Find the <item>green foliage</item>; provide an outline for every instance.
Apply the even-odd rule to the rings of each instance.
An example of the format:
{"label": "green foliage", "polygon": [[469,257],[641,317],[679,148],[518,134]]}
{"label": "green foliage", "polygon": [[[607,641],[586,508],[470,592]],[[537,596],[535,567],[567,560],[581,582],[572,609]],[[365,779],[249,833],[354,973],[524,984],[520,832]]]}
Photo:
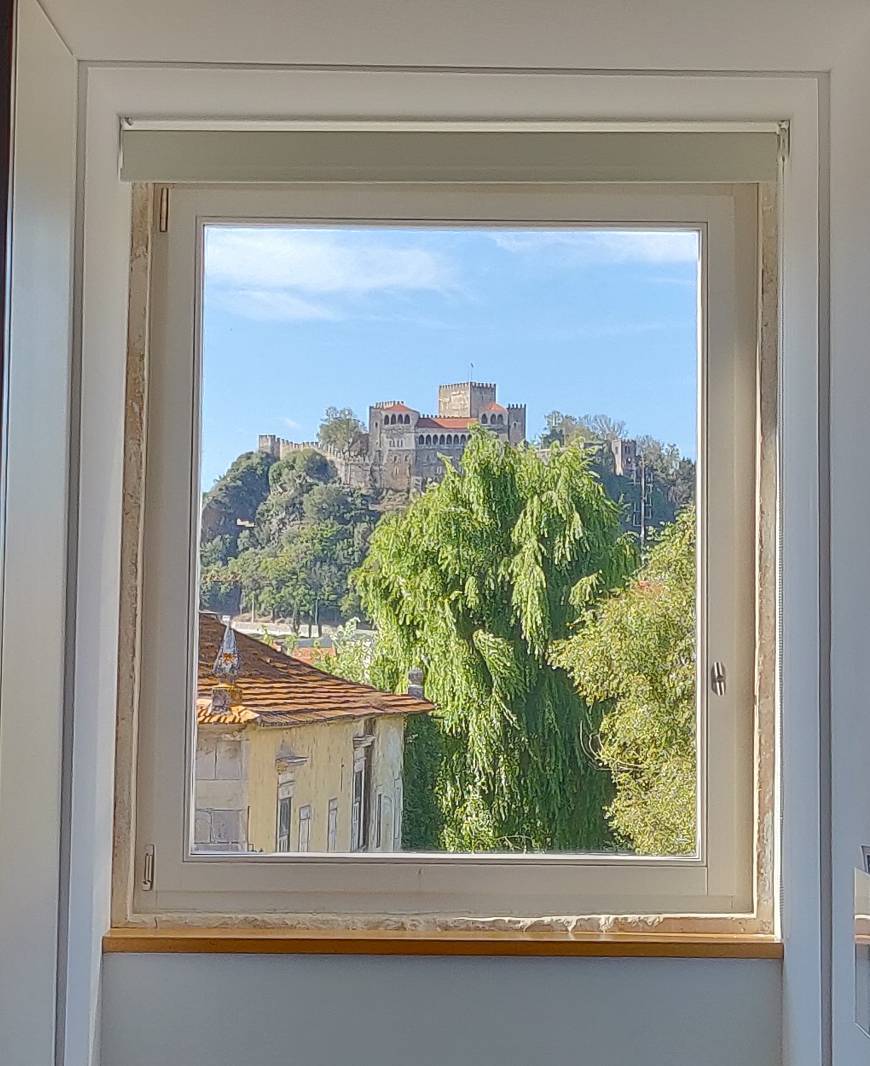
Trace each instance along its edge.
{"label": "green foliage", "polygon": [[554,444],[565,445],[576,441],[589,442],[615,440],[625,435],[625,423],[602,414],[577,416],[567,414],[554,410],[545,416],[545,430],[540,439],[540,444],[545,447]]}
{"label": "green foliage", "polygon": [[329,654],[325,648],[312,658],[313,664],[325,672],[362,684],[371,684],[371,666],[374,655],[375,637],[372,632],[359,632],[359,619],[354,617],[342,626],[337,627],[332,636],[334,654]]}
{"label": "green foliage", "polygon": [[678,510],[694,502],[695,494],[696,467],[694,461],[681,455],[675,443],[666,445],[652,436],[641,436],[637,442],[639,455],[643,457],[647,470],[651,472],[655,481],[662,486],[674,508]]}
{"label": "green foliage", "polygon": [[331,406],[326,409],[324,417],[320,424],[318,435],[318,441],[321,445],[332,446],[340,452],[348,454],[355,450],[362,440],[365,434],[365,427],[350,408],[338,408]]}
{"label": "green foliage", "polygon": [[443,756],[443,735],[437,719],[431,715],[413,715],[406,719],[404,740],[403,777],[402,849],[414,851],[429,851],[438,849],[444,825],[444,817],[438,800],[437,783],[440,779]]}
{"label": "green foliage", "polygon": [[275,460],[271,455],[259,452],[248,452],[238,457],[223,476],[218,479],[213,487],[206,495],[203,503],[201,541],[206,544],[218,537],[227,537],[231,547],[235,547],[239,531],[238,521],[249,522],[253,520],[259,507],[269,491],[269,471]]}
{"label": "green foliage", "polygon": [[[243,610],[255,610],[290,619],[296,627],[303,619],[318,627],[324,617],[346,616],[360,611],[357,595],[349,588],[349,574],[362,560],[377,517],[367,496],[358,490],[345,490],[337,481],[336,467],[324,456],[312,449],[299,449],[280,461],[269,460],[264,479],[265,488],[260,502],[240,534],[214,536],[201,546],[201,603],[204,609],[233,614]],[[248,469],[241,456],[222,481],[236,468]]]}
{"label": "green foliage", "polygon": [[[610,442],[625,437],[625,423],[605,415],[584,415],[579,417],[552,410],[545,418],[545,429],[538,440],[541,447],[580,442],[589,450],[593,467],[600,477],[607,494],[622,505],[624,528],[637,530],[642,479],[617,475]],[[644,490],[646,494],[646,527],[666,525],[672,521],[678,511],[695,501],[695,462],[680,455],[678,447],[647,435],[637,439],[638,460],[645,464]]]}
{"label": "green foliage", "polygon": [[546,463],[531,449],[506,447],[486,432],[474,429],[459,472],[446,465],[445,479],[414,500],[405,513],[386,516],[372,535],[368,557],[354,576],[365,608],[380,633],[371,672],[376,685],[397,690],[413,666],[423,666],[427,696],[439,707],[444,753],[438,785],[444,821],[441,843],[452,850],[600,849],[612,839],[603,811],[610,799],[611,781],[588,752],[588,740],[599,728],[597,712],[579,699],[567,675],[548,661],[551,641],[568,636],[569,627],[582,608],[623,580],[634,564],[634,545],[620,533],[618,506],[606,497],[581,447],[553,448]]}
{"label": "green foliage", "polygon": [[203,610],[211,611],[221,615],[234,615],[239,612],[241,591],[239,584],[231,568],[219,563],[214,563],[202,567],[200,574],[200,603]]}
{"label": "green foliage", "polygon": [[590,608],[577,634],[559,645],[553,660],[570,671],[583,697],[606,706],[600,726],[599,758],[611,771],[617,791],[607,813],[616,832],[640,854],[687,854],[695,848],[696,770],[695,681],[695,509],[687,508],[659,535],[644,564],[628,585]]}

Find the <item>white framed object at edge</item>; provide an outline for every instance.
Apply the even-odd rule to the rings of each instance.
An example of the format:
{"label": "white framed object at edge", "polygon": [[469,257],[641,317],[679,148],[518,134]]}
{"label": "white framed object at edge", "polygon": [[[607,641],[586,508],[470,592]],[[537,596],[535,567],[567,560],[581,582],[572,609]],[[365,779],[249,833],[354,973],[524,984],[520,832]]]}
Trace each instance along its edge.
{"label": "white framed object at edge", "polygon": [[[421,914],[530,917],[599,914],[748,914],[753,904],[754,541],[758,187],[751,185],[527,185],[508,188],[424,183],[399,185],[181,186],[172,189],[171,227],[153,239],[147,492],[145,515],[142,669],[135,853],[156,844],[154,889],[134,888],[135,912]],[[699,419],[700,583],[698,660],[699,714],[699,853],[683,859],[596,855],[295,854],[238,857],[194,855],[190,847],[192,721],[170,711],[181,703],[192,709],[198,478],[199,301],[203,226],[208,222],[543,226],[552,225],[694,229],[702,235],[702,316]],[[710,714],[706,678],[713,659],[729,663],[728,688]],[[169,457],[187,454],[190,462],[169,462]]]}

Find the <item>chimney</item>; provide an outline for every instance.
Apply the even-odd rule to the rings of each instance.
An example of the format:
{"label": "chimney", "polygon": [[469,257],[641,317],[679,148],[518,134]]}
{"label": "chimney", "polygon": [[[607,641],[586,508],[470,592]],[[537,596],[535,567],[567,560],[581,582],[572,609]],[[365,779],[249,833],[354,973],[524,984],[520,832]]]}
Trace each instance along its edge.
{"label": "chimney", "polygon": [[423,671],[418,667],[414,667],[408,671],[408,677],[407,694],[415,698],[424,699],[423,680]]}
{"label": "chimney", "polygon": [[235,635],[228,617],[224,617],[223,621],[225,628],[221,644],[211,672],[217,681],[211,692],[210,707],[211,714],[219,714],[227,712],[233,705],[241,702],[241,694],[237,683],[240,667],[240,662]]}

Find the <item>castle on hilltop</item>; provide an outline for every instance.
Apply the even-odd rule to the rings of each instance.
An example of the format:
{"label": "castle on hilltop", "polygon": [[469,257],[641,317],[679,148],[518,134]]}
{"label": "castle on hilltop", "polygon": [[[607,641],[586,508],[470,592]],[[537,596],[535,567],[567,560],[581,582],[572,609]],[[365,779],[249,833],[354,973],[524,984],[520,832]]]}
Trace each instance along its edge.
{"label": "castle on hilltop", "polygon": [[464,382],[438,386],[438,415],[423,414],[400,401],[379,402],[369,407],[367,434],[350,456],[315,442],[291,442],[271,434],[259,436],[259,451],[284,459],[295,451],[313,449],[327,456],[335,465],[342,482],[351,487],[380,490],[420,490],[431,482],[440,480],[444,475],[443,455],[456,466],[469,439],[471,427],[477,425],[514,447],[526,439],[526,408],[524,404],[501,405],[496,398],[496,385],[492,383]]}

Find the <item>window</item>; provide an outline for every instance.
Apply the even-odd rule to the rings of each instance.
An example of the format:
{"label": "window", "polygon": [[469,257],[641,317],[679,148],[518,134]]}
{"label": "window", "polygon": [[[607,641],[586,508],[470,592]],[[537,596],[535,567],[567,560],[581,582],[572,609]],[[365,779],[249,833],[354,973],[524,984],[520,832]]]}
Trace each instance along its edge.
{"label": "window", "polygon": [[351,851],[365,850],[369,842],[369,825],[370,821],[369,804],[369,796],[371,784],[371,758],[373,750],[374,736],[369,732],[364,732],[353,739],[354,748],[351,816]]}
{"label": "window", "polygon": [[333,798],[329,800],[328,811],[327,838],[327,851],[334,852],[338,850],[337,846],[339,807],[337,798]]}
{"label": "window", "polygon": [[309,851],[310,847],[311,823],[311,808],[308,804],[299,808],[298,851],[302,853]]}
{"label": "window", "polygon": [[[160,879],[136,904],[155,910],[209,909],[212,900],[244,899],[247,909],[316,910],[325,893],[341,890],[355,911],[381,913],[423,897],[445,912],[472,914],[745,913],[752,908],[754,579],[757,190],[754,185],[490,187],[482,198],[463,186],[360,186],[353,190],[319,186],[173,188],[170,232],[154,237],[148,486],[145,505],[145,545],[150,561],[143,631],[141,835],[158,840]],[[448,241],[466,249],[461,278],[476,280],[495,262],[508,289],[522,275],[528,297],[476,324],[517,337],[532,327],[562,353],[515,355],[530,398],[484,380],[448,385],[435,376],[438,424],[471,431],[432,439],[464,445],[455,477],[425,465],[422,492],[408,470],[366,451],[364,409],[343,415],[343,396],[331,403],[335,451],[300,448],[277,460],[260,453],[243,472],[262,499],[245,521],[275,521],[292,512],[310,553],[323,525],[366,527],[343,542],[341,559],[372,542],[397,571],[394,586],[377,586],[383,566],[364,578],[379,612],[373,632],[343,614],[334,565],[306,556],[304,596],[290,594],[296,556],[249,534],[209,504],[208,490],[249,447],[239,437],[231,409],[211,403],[217,389],[243,403],[232,383],[238,360],[225,327],[244,300],[257,303],[249,318],[290,336],[304,290],[314,322],[336,322],[306,287],[292,249],[326,247],[354,285],[354,262],[426,264],[402,284],[425,286],[419,303],[436,305],[440,290],[459,283],[444,255]],[[666,778],[625,772],[643,742],[631,732],[639,677],[585,668],[594,650],[601,663],[626,633],[619,596],[634,593],[641,608],[671,596],[681,575],[680,645],[667,645],[680,671],[680,705],[667,710],[682,732]],[[199,756],[199,737],[211,729],[242,732],[246,745],[238,771],[249,792],[251,830],[243,862],[196,855],[199,838],[215,834],[199,811],[178,816],[212,755]],[[421,592],[411,591],[417,537],[438,539],[455,526],[467,553],[486,523],[473,507],[496,507],[495,497],[462,489],[463,465],[484,459],[524,486],[537,477],[542,490],[485,544],[486,565],[447,573],[428,541],[420,546]],[[544,632],[538,588],[555,589],[563,565],[543,552],[570,542],[585,515],[502,560],[566,484],[572,485],[564,514],[587,492],[608,551],[589,571],[567,568]],[[284,741],[293,751],[296,794],[327,810],[326,836],[312,838],[311,805],[299,808],[298,855],[291,854],[291,795],[278,793],[277,817],[261,832],[257,812],[260,773]],[[677,454],[657,452],[659,489],[648,501],[588,440],[640,440],[659,434],[664,445],[679,436]],[[440,728],[452,743],[458,771],[447,812],[406,771],[439,750],[423,734]],[[359,706],[372,644],[387,630],[410,651],[393,672],[374,709]],[[520,729],[536,729],[540,711],[539,753],[555,750],[576,753],[545,770],[547,789],[523,791]],[[625,262],[646,279],[635,292],[631,321],[578,319],[573,293],[605,306],[628,283]],[[594,341],[602,395],[620,395],[626,407],[585,422],[590,384],[571,361]],[[483,433],[484,406],[527,402],[527,441]],[[541,675],[541,692],[558,687],[557,702],[510,705],[509,687],[559,657],[559,671]],[[329,694],[317,702],[336,741],[325,758],[311,704],[287,707],[302,686]],[[512,675],[508,635],[521,610],[528,610],[525,643],[535,653]],[[433,509],[444,484],[456,484],[450,508],[401,525],[416,500]],[[407,541],[394,551],[378,534],[385,508]],[[667,398],[668,423],[654,423],[650,381]],[[721,696],[708,683],[714,661],[728,665]],[[480,783],[468,770],[474,758],[499,769]],[[275,401],[263,432],[294,416]],[[667,782],[680,793],[676,808],[655,792]],[[444,591],[418,611],[426,581]],[[239,263],[259,279],[259,290],[241,284]],[[278,859],[258,844],[273,826]],[[405,393],[405,403],[426,412],[428,399]],[[293,372],[324,375],[314,359]],[[249,679],[268,676],[273,698]],[[644,830],[642,812],[666,813]],[[571,644],[582,617],[586,643]],[[621,699],[627,714],[603,718]],[[458,618],[470,632],[446,632]],[[503,669],[504,689],[487,682]],[[409,676],[426,665],[421,686]]]}
{"label": "window", "polygon": [[376,799],[375,812],[375,837],[374,846],[376,850],[380,850],[383,843],[383,832],[384,800],[383,793],[378,792]]}
{"label": "window", "polygon": [[289,795],[283,796],[279,795],[277,803],[276,852],[290,852],[290,832],[292,808],[292,800]]}
{"label": "window", "polygon": [[402,823],[403,801],[403,784],[401,776],[394,777],[394,805],[393,834],[392,847],[394,851],[400,851],[402,846]]}

